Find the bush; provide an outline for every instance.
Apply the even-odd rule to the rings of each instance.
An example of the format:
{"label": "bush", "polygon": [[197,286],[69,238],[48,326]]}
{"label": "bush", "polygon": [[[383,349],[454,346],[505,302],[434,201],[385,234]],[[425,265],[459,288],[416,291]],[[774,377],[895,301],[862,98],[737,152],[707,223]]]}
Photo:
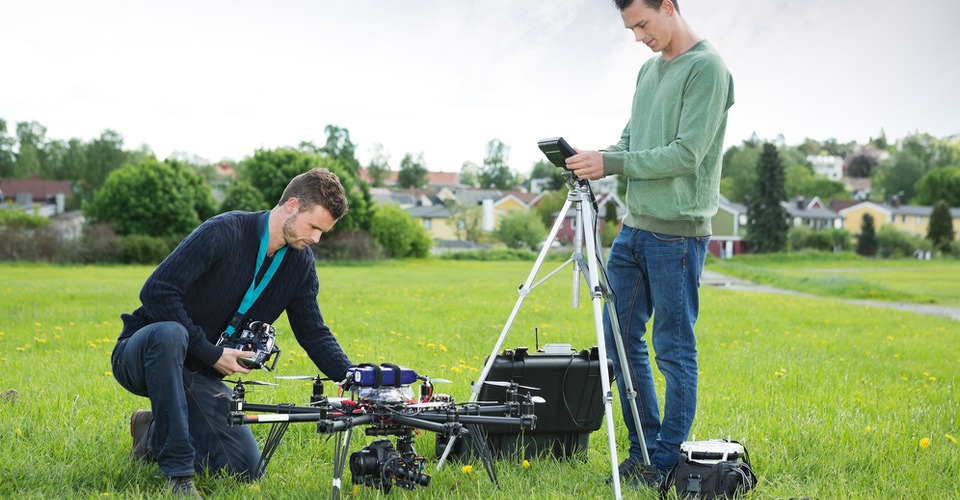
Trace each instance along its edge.
{"label": "bush", "polygon": [[789,249],[793,251],[812,250],[831,252],[845,251],[851,249],[851,236],[848,230],[842,229],[832,229],[817,231],[813,231],[804,226],[790,228],[788,235],[788,241]]}
{"label": "bush", "polygon": [[373,214],[370,233],[373,237],[382,247],[389,258],[422,258],[427,256],[432,246],[432,240],[427,232],[416,219],[397,205],[385,204],[376,207]]}
{"label": "bush", "polygon": [[158,264],[179,244],[179,239],[160,237],[155,237],[140,235],[130,235],[118,238],[119,250],[116,256],[118,262],[128,264]]}
{"label": "bush", "polygon": [[508,247],[517,249],[524,248],[535,250],[540,247],[547,235],[547,230],[539,216],[532,212],[524,210],[516,210],[508,213],[501,221],[495,232],[498,239]]}
{"label": "bush", "polygon": [[367,231],[357,230],[336,230],[331,234],[324,237],[319,244],[312,246],[316,260],[373,260],[381,258],[384,253],[383,249]]}
{"label": "bush", "polygon": [[877,254],[884,258],[895,257],[905,257],[912,256],[916,250],[931,250],[931,245],[930,241],[898,230],[893,226],[888,224],[881,227],[876,233],[877,249]]}

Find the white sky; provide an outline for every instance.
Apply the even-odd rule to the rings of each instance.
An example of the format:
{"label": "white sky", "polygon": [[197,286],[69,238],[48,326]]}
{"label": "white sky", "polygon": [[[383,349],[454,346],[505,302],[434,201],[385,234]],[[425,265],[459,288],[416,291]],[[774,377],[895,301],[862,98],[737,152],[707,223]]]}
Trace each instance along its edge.
{"label": "white sky", "polygon": [[[0,0],[0,113],[11,134],[17,121],[36,121],[47,127],[47,139],[94,139],[107,127],[121,133],[129,150],[146,143],[162,159],[178,151],[212,160],[244,158],[259,148],[294,146],[305,139],[322,145],[328,123],[348,128],[362,164],[368,163],[374,143],[382,143],[395,170],[405,153],[423,153],[428,170],[458,171],[465,160],[481,164],[487,142],[495,137],[510,146],[509,166],[526,173],[541,157],[536,140],[562,134],[573,146],[592,150],[616,142],[627,119],[637,70],[652,53],[626,30],[610,0],[340,0],[260,1]],[[763,139],[783,134],[790,145],[806,138],[864,142],[884,129],[890,140],[918,131],[942,137],[960,133],[960,2],[949,0],[910,2],[887,0],[680,0],[681,11],[695,31],[721,51],[735,80],[736,103],[729,118],[726,146],[738,144],[755,132]]]}

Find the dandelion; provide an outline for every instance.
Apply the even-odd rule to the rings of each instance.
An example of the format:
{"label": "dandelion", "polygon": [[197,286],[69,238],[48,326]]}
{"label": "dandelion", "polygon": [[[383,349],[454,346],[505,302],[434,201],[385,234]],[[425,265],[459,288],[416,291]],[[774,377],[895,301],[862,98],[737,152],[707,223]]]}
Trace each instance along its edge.
{"label": "dandelion", "polygon": [[432,349],[436,347],[434,343],[428,343],[427,346],[428,348]]}
{"label": "dandelion", "polygon": [[924,449],[930,446],[931,442],[932,441],[928,438],[922,438],[919,443],[919,446]]}
{"label": "dandelion", "polygon": [[953,436],[949,434],[945,434],[945,437],[950,441],[955,444],[957,443],[957,439]]}
{"label": "dandelion", "polygon": [[111,376],[113,375],[111,371],[106,371],[103,373],[107,376]]}
{"label": "dandelion", "polygon": [[531,466],[530,462],[527,460],[523,460],[522,465],[523,468],[525,469],[529,469]]}
{"label": "dandelion", "polygon": [[933,376],[931,376],[927,379],[931,381],[936,381],[937,379],[937,377]]}
{"label": "dandelion", "polygon": [[473,469],[472,465],[465,465],[461,467],[461,472],[465,474],[469,474],[471,473]]}
{"label": "dandelion", "polygon": [[22,430],[18,428],[18,429],[15,430],[15,435],[19,437],[21,437],[23,434]]}
{"label": "dandelion", "polygon": [[866,426],[864,430],[867,433],[869,433],[873,431],[873,427],[871,426]]}

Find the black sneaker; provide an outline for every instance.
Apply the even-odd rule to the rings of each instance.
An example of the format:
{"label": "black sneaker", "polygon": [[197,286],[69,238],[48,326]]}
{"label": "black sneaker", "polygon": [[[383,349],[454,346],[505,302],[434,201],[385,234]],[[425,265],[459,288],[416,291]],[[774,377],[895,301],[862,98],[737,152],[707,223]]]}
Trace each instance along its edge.
{"label": "black sneaker", "polygon": [[203,499],[196,488],[192,477],[172,477],[167,479],[166,486],[170,491],[173,496],[198,499]]}
{"label": "black sneaker", "polygon": [[131,452],[128,459],[132,460],[152,461],[152,457],[148,454],[148,432],[153,420],[152,412],[149,410],[138,409],[132,414],[130,422],[130,432],[133,439]]}
{"label": "black sneaker", "polygon": [[[621,482],[626,481],[630,481],[641,474],[644,468],[643,464],[627,457],[618,467],[618,472]],[[612,483],[612,477],[606,478],[606,483],[608,484]]]}
{"label": "black sneaker", "polygon": [[628,484],[631,487],[636,488],[645,487],[660,490],[663,483],[663,476],[657,468],[651,464],[647,466],[642,466],[639,472],[629,479]]}

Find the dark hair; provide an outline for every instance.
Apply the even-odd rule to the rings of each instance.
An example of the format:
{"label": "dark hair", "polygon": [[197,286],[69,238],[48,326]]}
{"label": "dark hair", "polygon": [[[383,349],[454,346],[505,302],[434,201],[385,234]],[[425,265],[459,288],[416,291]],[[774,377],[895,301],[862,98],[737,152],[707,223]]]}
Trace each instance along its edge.
{"label": "dark hair", "polygon": [[[614,3],[621,12],[628,7],[633,4],[634,0],[614,0]],[[663,0],[643,0],[649,8],[658,10],[662,7]],[[673,4],[678,13],[680,10],[678,0],[672,0]]]}
{"label": "dark hair", "polygon": [[302,212],[310,210],[319,205],[327,209],[337,221],[347,213],[349,204],[344,189],[337,176],[328,170],[321,168],[314,168],[295,177],[287,184],[277,205],[281,205],[291,198],[298,198],[300,202],[299,211]]}

